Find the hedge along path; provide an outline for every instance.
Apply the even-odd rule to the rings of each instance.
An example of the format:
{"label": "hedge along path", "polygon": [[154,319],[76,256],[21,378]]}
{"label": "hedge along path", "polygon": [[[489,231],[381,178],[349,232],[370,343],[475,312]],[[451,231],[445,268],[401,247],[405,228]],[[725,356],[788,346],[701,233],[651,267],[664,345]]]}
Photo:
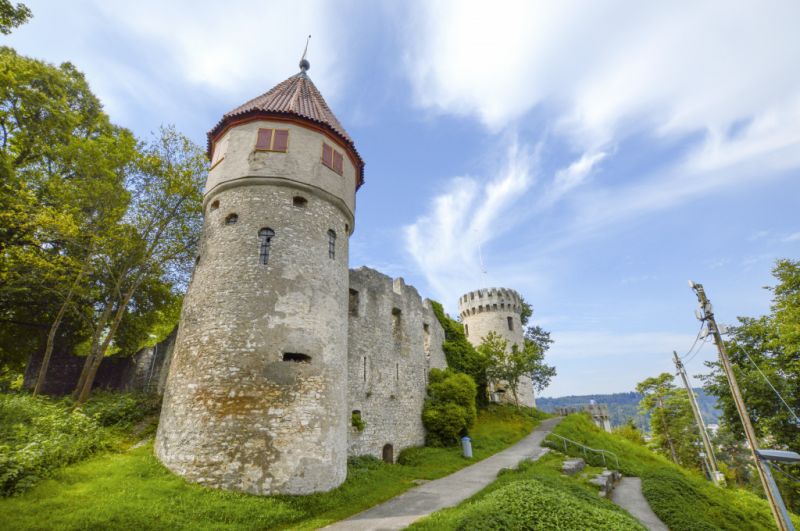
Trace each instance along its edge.
{"label": "hedge along path", "polygon": [[637,477],[623,477],[611,493],[611,501],[626,510],[650,531],[669,531],[667,527],[652,510],[649,504],[642,493],[641,484],[641,479]]}
{"label": "hedge along path", "polygon": [[514,468],[523,459],[537,459],[543,454],[541,443],[562,418],[552,418],[543,421],[526,437],[509,448],[448,476],[425,483],[373,508],[331,525],[323,529],[342,531],[399,530],[426,516],[441,509],[454,506],[477,493],[495,480],[499,471],[505,468]]}

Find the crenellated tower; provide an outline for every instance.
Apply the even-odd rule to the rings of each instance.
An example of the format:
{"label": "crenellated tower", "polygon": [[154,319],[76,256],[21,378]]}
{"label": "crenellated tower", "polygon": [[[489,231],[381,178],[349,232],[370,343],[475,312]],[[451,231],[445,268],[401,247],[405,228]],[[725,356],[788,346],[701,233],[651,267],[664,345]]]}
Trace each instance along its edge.
{"label": "crenellated tower", "polygon": [[[504,288],[487,288],[469,292],[459,298],[459,312],[467,338],[473,346],[477,347],[490,332],[494,332],[507,341],[509,351],[514,344],[519,348],[523,348],[524,332],[521,320],[522,300],[520,296],[515,290]],[[535,399],[531,379],[523,376],[518,387],[518,398],[521,405],[535,407]],[[504,382],[493,382],[491,392],[495,400],[514,402],[510,392],[506,393]]]}
{"label": "crenellated tower", "polygon": [[303,60],[300,72],[227,114],[208,134],[208,153],[211,163],[204,195],[204,224],[198,260],[184,303],[176,345],[166,387],[155,449],[158,458],[170,469],[190,480],[210,486],[259,494],[302,494],[328,490],[345,481],[350,414],[347,409],[348,241],[354,229],[355,193],[363,182],[363,162],[351,140],[307,74],[308,62]]}

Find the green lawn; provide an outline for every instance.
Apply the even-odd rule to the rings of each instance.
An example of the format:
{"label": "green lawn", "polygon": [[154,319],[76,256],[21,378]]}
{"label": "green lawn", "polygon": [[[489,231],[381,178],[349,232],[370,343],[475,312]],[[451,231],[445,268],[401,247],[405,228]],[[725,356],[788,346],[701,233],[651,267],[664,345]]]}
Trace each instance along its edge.
{"label": "green lawn", "polygon": [[281,496],[259,497],[210,489],[187,483],[166,470],[153,456],[151,444],[121,453],[106,453],[61,470],[23,494],[0,500],[0,512],[3,516],[3,529],[75,529],[98,528],[129,529],[253,529],[276,528],[310,529],[322,526],[363,510],[415,486],[414,480],[438,478],[494,453],[519,440],[533,428],[543,416],[534,410],[516,410],[510,407],[491,407],[480,412],[472,434],[475,460],[461,458],[457,448],[416,448],[402,453],[397,465],[388,465],[374,459],[360,458],[351,461],[347,481],[340,487],[327,493],[304,496]]}
{"label": "green lawn", "polygon": [[[672,531],[732,530],[775,530],[775,524],[766,501],[747,491],[736,488],[720,488],[713,485],[700,475],[677,466],[665,458],[652,452],[645,447],[599,429],[583,414],[567,416],[553,432],[591,447],[605,449],[615,453],[619,456],[621,473],[628,476],[642,477],[643,493],[654,511]],[[569,452],[576,456],[583,456],[579,449],[569,446]],[[564,450],[560,442],[552,446],[559,450]],[[795,526],[800,527],[800,518],[794,518]],[[595,457],[593,464],[600,464]]]}
{"label": "green lawn", "polygon": [[549,531],[555,529],[588,531],[593,530],[644,531],[643,527],[625,511],[606,499],[598,496],[598,487],[589,483],[589,479],[598,473],[601,469],[588,466],[580,475],[569,477],[561,474],[562,456],[551,453],[534,462],[522,462],[518,470],[509,470],[499,475],[498,479],[473,497],[454,508],[442,510],[410,527],[415,531],[516,529]]}

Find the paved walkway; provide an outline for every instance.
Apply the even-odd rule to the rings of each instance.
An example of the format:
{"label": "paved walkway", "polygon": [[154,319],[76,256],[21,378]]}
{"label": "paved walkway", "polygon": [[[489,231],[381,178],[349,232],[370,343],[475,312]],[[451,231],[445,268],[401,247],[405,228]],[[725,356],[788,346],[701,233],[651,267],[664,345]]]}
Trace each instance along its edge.
{"label": "paved walkway", "polygon": [[511,447],[479,462],[442,478],[425,483],[383,503],[325,528],[332,530],[360,531],[395,530],[402,529],[419,519],[441,509],[453,506],[470,497],[495,480],[499,470],[506,468],[515,468],[521,460],[532,457],[537,458],[542,454],[541,442],[552,429],[562,419],[552,418],[541,422],[532,433]]}
{"label": "paved walkway", "polygon": [[667,526],[662,522],[652,510],[649,504],[642,494],[641,485],[641,479],[637,477],[623,477],[612,492],[611,497],[612,501],[629,512],[633,516],[650,531],[669,531]]}

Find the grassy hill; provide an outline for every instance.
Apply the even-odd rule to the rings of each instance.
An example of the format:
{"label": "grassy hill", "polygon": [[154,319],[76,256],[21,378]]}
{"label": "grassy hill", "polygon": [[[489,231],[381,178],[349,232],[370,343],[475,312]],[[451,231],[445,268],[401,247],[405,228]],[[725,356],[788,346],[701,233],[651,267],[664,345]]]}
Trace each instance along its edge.
{"label": "grassy hill", "polygon": [[[599,403],[608,405],[612,426],[618,426],[626,423],[631,418],[639,428],[649,432],[649,416],[641,416],[638,411],[638,405],[643,395],[635,392],[624,392],[622,393],[586,395],[573,395],[553,398],[543,397],[536,399],[537,407],[543,411],[551,413],[558,407],[564,407],[568,406],[579,407],[589,404],[591,399]],[[703,417],[707,424],[717,423],[720,413],[717,407],[717,401],[716,397],[706,394],[702,388],[694,388]]]}
{"label": "grassy hill", "polygon": [[[598,497],[598,487],[588,484],[588,478],[600,471],[600,458],[589,458],[588,474],[566,477],[559,472],[564,457],[562,444],[552,437],[554,451],[535,462],[522,462],[518,470],[502,472],[496,481],[470,499],[455,507],[437,512],[412,526],[414,531],[517,529],[546,531],[551,529],[610,530],[637,530],[644,529],[630,515],[606,499]],[[644,447],[617,435],[607,433],[597,428],[585,414],[569,415],[554,429],[555,433],[592,447],[612,451],[618,456],[620,468],[624,475],[642,477],[643,493],[653,510],[672,531],[758,530],[771,531],[776,528],[766,501],[742,489],[716,487],[697,474],[684,470]],[[582,450],[574,445],[567,450],[572,456],[583,457]],[[794,518],[795,525],[800,525],[800,518]]]}

